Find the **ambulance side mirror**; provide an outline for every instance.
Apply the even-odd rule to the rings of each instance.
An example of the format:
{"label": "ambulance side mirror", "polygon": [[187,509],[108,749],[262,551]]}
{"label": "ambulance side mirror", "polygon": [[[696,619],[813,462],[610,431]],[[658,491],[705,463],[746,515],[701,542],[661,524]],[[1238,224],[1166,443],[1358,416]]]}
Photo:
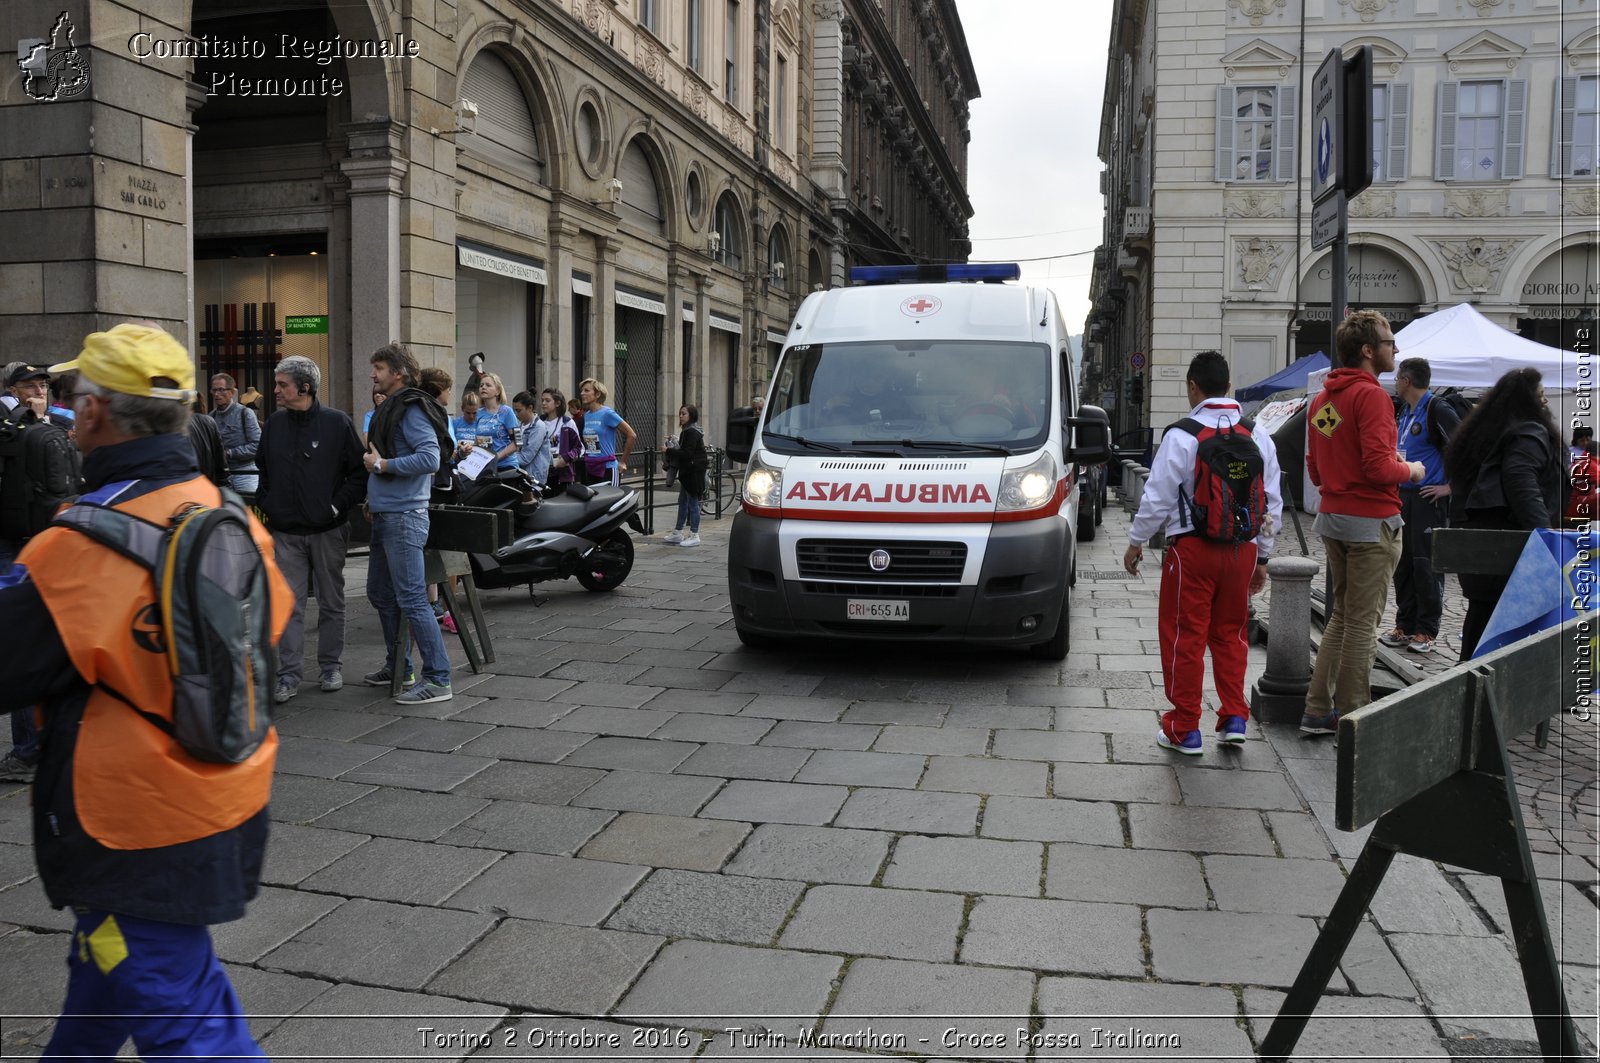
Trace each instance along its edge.
{"label": "ambulance side mirror", "polygon": [[1105,463],[1110,457],[1110,428],[1108,414],[1100,407],[1085,404],[1078,408],[1078,415],[1068,420],[1073,433],[1072,460],[1079,464],[1090,465]]}
{"label": "ambulance side mirror", "polygon": [[724,437],[725,443],[725,450],[730,459],[739,463],[749,462],[759,415],[749,407],[742,407],[733,411],[728,418]]}

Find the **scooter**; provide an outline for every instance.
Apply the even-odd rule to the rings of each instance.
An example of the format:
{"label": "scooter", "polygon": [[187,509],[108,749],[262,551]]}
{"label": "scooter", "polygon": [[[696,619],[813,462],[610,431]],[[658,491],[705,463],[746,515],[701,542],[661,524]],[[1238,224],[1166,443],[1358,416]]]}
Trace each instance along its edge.
{"label": "scooter", "polygon": [[635,548],[624,524],[643,534],[638,491],[606,485],[595,487],[575,483],[547,491],[520,470],[507,470],[485,475],[461,487],[460,505],[513,511],[516,540],[491,554],[469,554],[475,585],[486,590],[528,584],[530,597],[539,602],[532,585],[544,581],[574,577],[589,591],[602,592],[618,588],[632,569]]}

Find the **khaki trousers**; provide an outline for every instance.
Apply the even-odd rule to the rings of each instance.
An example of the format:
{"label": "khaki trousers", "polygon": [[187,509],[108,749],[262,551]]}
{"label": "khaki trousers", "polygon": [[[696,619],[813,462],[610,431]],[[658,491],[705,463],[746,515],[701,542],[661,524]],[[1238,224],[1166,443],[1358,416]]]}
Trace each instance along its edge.
{"label": "khaki trousers", "polygon": [[1317,654],[1307,698],[1307,713],[1320,716],[1336,710],[1343,716],[1371,702],[1370,676],[1376,653],[1376,637],[1387,603],[1388,591],[1402,549],[1401,535],[1385,526],[1380,529],[1381,541],[1374,543],[1354,543],[1323,537],[1331,580],[1333,601]]}

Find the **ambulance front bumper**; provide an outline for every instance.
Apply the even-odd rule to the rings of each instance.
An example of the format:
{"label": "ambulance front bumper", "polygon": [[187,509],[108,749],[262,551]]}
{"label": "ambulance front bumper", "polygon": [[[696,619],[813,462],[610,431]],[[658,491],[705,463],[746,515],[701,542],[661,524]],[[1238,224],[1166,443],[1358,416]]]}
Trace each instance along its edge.
{"label": "ambulance front bumper", "polygon": [[[991,525],[977,547],[982,556],[974,578],[957,583],[920,583],[806,578],[782,552],[787,548],[781,521],[740,513],[734,517],[729,548],[729,593],[738,627],[759,636],[864,639],[882,641],[922,640],[1023,647],[1045,641],[1054,631],[1069,584],[1071,535],[1065,520],[1056,518]],[[838,525],[833,535],[856,542],[869,534],[889,552],[923,540],[901,534],[898,525]],[[917,528],[924,540],[934,525]]]}

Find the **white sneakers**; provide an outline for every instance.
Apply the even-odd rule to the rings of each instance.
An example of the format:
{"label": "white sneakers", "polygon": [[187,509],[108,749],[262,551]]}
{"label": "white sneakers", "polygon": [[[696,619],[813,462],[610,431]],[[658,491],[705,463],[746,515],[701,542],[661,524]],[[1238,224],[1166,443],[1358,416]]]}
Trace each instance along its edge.
{"label": "white sneakers", "polygon": [[698,547],[701,543],[701,538],[696,534],[692,532],[687,536],[683,538],[679,544],[682,547]]}
{"label": "white sneakers", "polygon": [[663,542],[669,544],[679,544],[683,542],[684,537],[681,531],[675,530],[663,535]]}
{"label": "white sneakers", "polygon": [[662,541],[666,544],[677,545],[684,547],[695,547],[701,545],[701,540],[697,533],[691,532],[686,536],[678,529],[665,534]]}

